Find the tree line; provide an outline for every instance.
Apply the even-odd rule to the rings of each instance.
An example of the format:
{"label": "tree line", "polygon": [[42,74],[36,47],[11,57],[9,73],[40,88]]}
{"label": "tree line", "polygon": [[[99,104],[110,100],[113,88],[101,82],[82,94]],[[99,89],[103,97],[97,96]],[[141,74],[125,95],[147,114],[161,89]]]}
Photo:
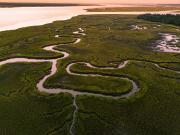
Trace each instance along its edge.
{"label": "tree line", "polygon": [[145,15],[140,15],[139,14],[138,19],[141,19],[154,22],[159,22],[167,24],[172,24],[173,25],[180,26],[180,15],[176,14],[178,15],[166,14],[167,15],[158,14],[143,14]]}

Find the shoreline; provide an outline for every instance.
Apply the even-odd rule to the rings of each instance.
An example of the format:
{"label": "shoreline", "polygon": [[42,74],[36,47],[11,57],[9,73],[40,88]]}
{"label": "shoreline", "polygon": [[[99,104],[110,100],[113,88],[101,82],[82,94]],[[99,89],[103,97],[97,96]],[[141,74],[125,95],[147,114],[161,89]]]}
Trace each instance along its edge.
{"label": "shoreline", "polygon": [[[88,12],[87,9],[90,10],[96,8],[110,8],[114,6],[115,5],[104,5],[94,6],[90,5],[92,6],[69,6],[63,7],[65,6],[57,7],[24,7],[4,8],[0,8],[0,16],[2,17],[0,27],[0,32],[5,31],[11,30],[15,30],[21,28],[33,26],[39,26],[47,24],[52,23],[55,21],[62,21],[72,19],[70,18],[75,17],[81,15],[107,15],[111,14],[124,15],[137,15],[149,13],[155,14],[180,14],[180,12],[174,11],[175,10],[167,11],[163,11],[143,12]],[[118,6],[122,6],[124,5],[120,5]]]}

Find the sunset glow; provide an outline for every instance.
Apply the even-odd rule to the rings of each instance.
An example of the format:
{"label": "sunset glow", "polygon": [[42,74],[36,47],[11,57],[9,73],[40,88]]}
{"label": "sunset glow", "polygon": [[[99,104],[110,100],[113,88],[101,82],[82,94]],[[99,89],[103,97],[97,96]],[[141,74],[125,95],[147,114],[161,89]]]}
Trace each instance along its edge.
{"label": "sunset glow", "polygon": [[[172,1],[166,0],[145,0],[147,1],[141,0],[134,0],[136,1],[128,0],[92,0],[90,1],[86,0],[88,1],[84,0],[67,0],[69,1],[65,0],[53,0],[53,3],[129,3],[127,4],[134,3],[143,3],[147,4],[156,3],[180,3],[180,1],[178,0],[170,0]],[[1,2],[39,2],[44,3],[42,2],[48,3],[52,3],[52,0],[29,0],[23,1],[25,0],[4,0],[0,1]]]}

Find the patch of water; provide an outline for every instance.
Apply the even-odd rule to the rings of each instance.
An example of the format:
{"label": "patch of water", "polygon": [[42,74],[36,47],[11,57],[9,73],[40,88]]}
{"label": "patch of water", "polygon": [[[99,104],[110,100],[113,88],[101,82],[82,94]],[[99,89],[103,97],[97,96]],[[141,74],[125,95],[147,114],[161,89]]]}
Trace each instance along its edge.
{"label": "patch of water", "polygon": [[157,44],[155,48],[155,50],[162,52],[178,53],[180,53],[180,47],[177,46],[180,41],[180,39],[177,35],[173,34],[165,33],[158,33],[160,34],[162,39],[157,41],[156,44]]}

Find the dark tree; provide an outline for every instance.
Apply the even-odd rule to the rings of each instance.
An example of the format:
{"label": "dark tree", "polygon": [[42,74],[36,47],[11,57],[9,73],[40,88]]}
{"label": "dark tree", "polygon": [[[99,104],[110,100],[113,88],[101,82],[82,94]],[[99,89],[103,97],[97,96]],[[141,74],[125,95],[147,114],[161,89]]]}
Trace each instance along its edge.
{"label": "dark tree", "polygon": [[160,14],[143,14],[145,15],[140,15],[139,14],[138,19],[141,19],[154,22],[159,22],[167,24],[172,24],[173,25],[180,26],[180,15],[174,15],[168,14],[164,15]]}

